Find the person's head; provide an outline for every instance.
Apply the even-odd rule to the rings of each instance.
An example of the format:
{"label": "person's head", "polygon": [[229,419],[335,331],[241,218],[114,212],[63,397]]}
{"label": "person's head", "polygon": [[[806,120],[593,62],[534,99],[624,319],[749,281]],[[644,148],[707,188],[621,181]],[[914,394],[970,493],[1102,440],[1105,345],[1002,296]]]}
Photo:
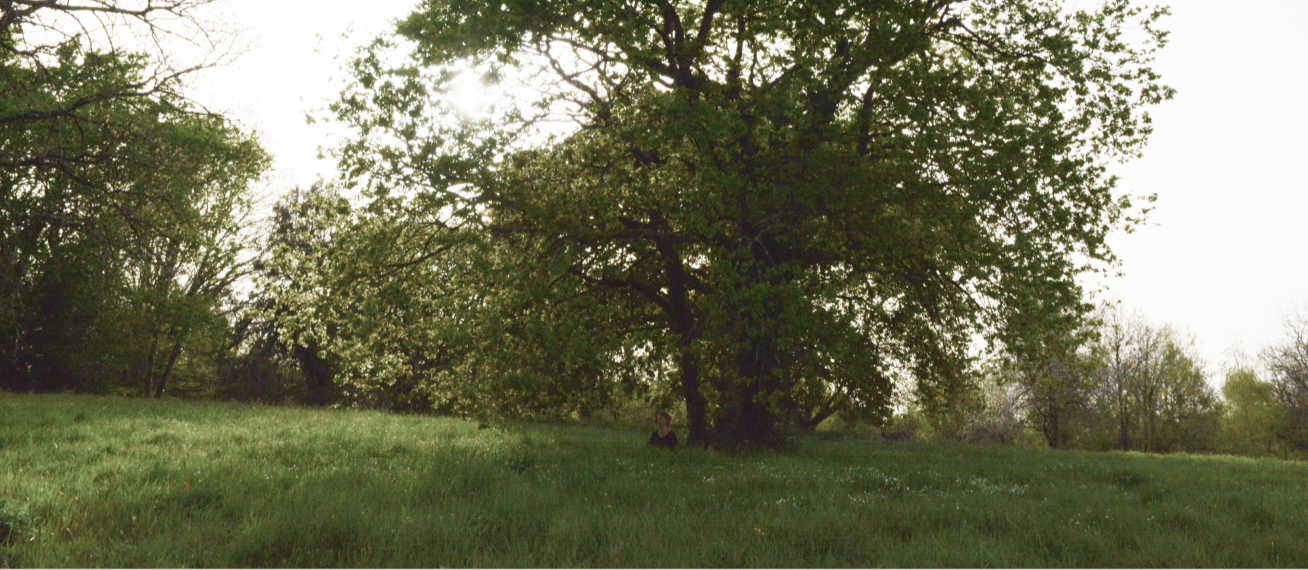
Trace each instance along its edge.
{"label": "person's head", "polygon": [[661,429],[664,428],[670,427],[673,421],[672,415],[665,411],[660,411],[656,416],[656,422]]}

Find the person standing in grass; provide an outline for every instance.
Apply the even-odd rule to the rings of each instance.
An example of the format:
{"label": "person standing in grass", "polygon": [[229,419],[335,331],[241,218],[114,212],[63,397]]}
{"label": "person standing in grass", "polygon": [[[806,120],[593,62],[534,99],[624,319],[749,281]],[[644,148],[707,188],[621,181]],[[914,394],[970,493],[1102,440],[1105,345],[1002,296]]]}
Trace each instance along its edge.
{"label": "person standing in grass", "polygon": [[675,449],[678,442],[676,434],[671,428],[673,421],[672,415],[665,411],[661,411],[656,416],[656,422],[658,426],[658,430],[653,433],[648,443],[650,446],[663,447],[669,449]]}

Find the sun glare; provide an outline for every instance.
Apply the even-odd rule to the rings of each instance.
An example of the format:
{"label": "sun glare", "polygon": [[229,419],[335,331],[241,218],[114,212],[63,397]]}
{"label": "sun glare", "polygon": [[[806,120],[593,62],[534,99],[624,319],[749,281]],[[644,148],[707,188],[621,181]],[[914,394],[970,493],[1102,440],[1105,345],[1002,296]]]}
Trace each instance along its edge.
{"label": "sun glare", "polygon": [[490,94],[478,74],[470,70],[458,75],[451,83],[447,97],[456,111],[467,118],[479,118],[490,110],[488,98]]}

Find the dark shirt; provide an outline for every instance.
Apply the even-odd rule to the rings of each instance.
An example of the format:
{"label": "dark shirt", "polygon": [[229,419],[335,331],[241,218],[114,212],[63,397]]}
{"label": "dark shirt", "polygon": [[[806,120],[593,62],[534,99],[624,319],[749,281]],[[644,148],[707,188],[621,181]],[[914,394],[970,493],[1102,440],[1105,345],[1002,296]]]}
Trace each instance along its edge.
{"label": "dark shirt", "polygon": [[648,445],[660,447],[665,447],[669,449],[675,449],[678,442],[675,431],[669,431],[666,437],[660,437],[658,431],[655,431],[652,435],[648,443]]}

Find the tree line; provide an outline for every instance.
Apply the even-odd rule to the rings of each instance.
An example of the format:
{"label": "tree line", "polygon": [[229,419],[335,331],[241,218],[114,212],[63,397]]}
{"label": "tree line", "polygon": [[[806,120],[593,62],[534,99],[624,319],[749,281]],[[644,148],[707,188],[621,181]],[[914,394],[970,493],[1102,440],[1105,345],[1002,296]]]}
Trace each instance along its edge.
{"label": "tree line", "polygon": [[[87,19],[166,34],[168,26],[196,26],[205,0],[110,2],[0,0],[0,87],[6,95],[0,110],[1,388],[22,391],[75,390],[160,397],[164,394],[422,411],[480,417],[592,416],[640,401],[651,407],[684,407],[690,444],[730,448],[781,445],[786,435],[836,420],[884,426],[889,433],[916,422],[942,436],[1014,438],[1004,421],[1037,431],[1049,446],[1201,452],[1227,432],[1275,449],[1294,449],[1304,398],[1287,384],[1296,349],[1264,353],[1266,383],[1248,369],[1233,370],[1225,402],[1211,391],[1188,337],[1090,304],[1075,278],[1116,262],[1103,238],[1138,224],[1146,211],[1118,189],[1107,165],[1140,154],[1151,131],[1147,109],[1173,96],[1149,65],[1167,37],[1156,25],[1167,12],[1113,0],[1083,11],[1027,0],[865,2],[613,1],[420,2],[393,32],[362,48],[346,68],[351,80],[329,112],[350,134],[335,150],[340,179],[286,191],[266,219],[254,220],[252,190],[270,163],[254,136],[182,95],[182,79],[202,66],[176,68],[159,43],[133,52],[88,30]],[[460,113],[447,97],[458,76],[469,73],[531,97],[509,97],[478,117]]]}
{"label": "tree line", "polygon": [[1159,326],[1116,305],[1106,305],[1097,312],[1089,340],[1073,354],[1035,364],[1011,362],[991,363],[975,391],[951,416],[931,424],[925,418],[908,416],[902,419],[909,429],[925,424],[944,436],[973,441],[1011,443],[1039,434],[1039,443],[1055,448],[1158,452],[1220,452],[1256,456],[1299,457],[1308,449],[1301,396],[1308,374],[1303,315],[1287,318],[1283,338],[1264,348],[1255,360],[1237,354],[1224,367],[1220,396],[1195,349],[1196,338],[1170,326]]}

